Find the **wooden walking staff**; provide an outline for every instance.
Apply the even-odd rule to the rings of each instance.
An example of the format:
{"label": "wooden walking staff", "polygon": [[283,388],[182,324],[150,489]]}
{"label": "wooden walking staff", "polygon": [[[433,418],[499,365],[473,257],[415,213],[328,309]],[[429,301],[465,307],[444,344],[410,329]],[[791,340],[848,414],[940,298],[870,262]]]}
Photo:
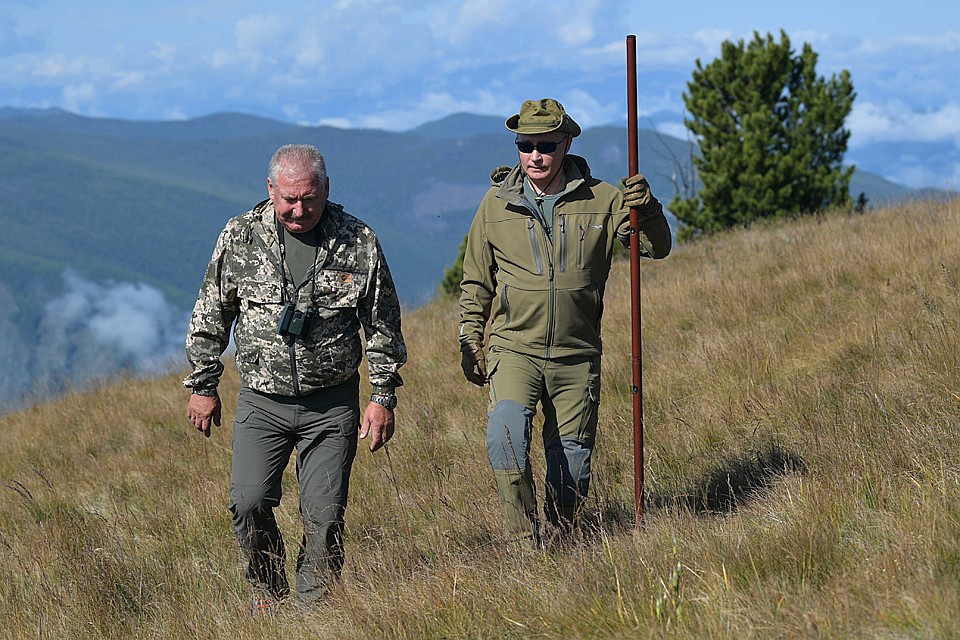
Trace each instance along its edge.
{"label": "wooden walking staff", "polygon": [[[644,493],[643,434],[642,372],[640,266],[640,252],[638,210],[634,207],[630,207],[630,269],[631,291],[632,369],[634,460],[635,523],[638,529],[642,526]],[[639,173],[638,162],[638,118],[637,95],[636,35],[627,35],[626,39],[627,57],[628,144],[629,148],[629,177]]]}

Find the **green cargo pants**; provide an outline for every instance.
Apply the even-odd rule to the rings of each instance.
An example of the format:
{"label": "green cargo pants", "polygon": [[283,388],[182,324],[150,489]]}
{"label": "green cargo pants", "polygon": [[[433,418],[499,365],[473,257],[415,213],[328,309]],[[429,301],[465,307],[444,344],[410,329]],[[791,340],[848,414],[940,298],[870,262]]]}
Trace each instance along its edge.
{"label": "green cargo pants", "polygon": [[597,428],[600,391],[600,356],[541,359],[493,347],[487,356],[490,401],[488,409],[487,448],[504,511],[506,532],[509,538],[527,546],[539,546],[541,542],[535,487],[530,466],[530,449],[533,419],[539,403],[544,417],[542,436],[546,461],[544,512],[548,522],[561,533],[570,531],[580,507],[588,492],[591,473],[591,459]]}
{"label": "green cargo pants", "polygon": [[347,382],[303,397],[291,397],[260,393],[247,388],[241,388],[233,436],[233,457],[230,495],[234,529],[240,548],[248,562],[246,576],[257,592],[277,598],[286,597],[290,592],[285,572],[285,549],[273,512],[281,501],[283,473],[293,451],[297,452],[296,467],[300,488],[300,511],[303,522],[303,532],[297,562],[297,599],[305,603],[321,598],[327,589],[329,581],[339,576],[344,562],[343,535],[350,474],[357,448],[359,421],[359,375]]}

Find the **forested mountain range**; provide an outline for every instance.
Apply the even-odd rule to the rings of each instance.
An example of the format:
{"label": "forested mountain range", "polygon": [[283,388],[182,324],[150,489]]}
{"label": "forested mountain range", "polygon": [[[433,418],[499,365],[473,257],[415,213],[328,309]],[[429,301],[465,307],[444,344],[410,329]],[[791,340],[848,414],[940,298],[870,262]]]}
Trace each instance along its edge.
{"label": "forested mountain range", "polygon": [[[326,156],[331,182],[331,198],[368,223],[380,237],[405,306],[419,305],[433,296],[444,270],[453,260],[494,167],[517,161],[513,138],[499,118],[460,113],[406,132],[299,126],[242,114],[220,114],[184,121],[146,122],[85,118],[58,110],[21,110],[0,108],[0,362],[0,402],[18,397],[40,381],[51,388],[125,368],[141,369],[181,355],[183,329],[205,266],[224,221],[265,198],[267,162],[277,146],[292,142],[314,143]],[[642,128],[639,139],[641,168],[664,203],[673,198],[676,166],[691,157],[689,143]],[[627,170],[625,127],[588,128],[575,142],[573,152],[587,157],[595,176],[616,183]],[[873,204],[911,197],[911,191],[870,174],[856,172],[851,189],[854,196],[863,191]]]}

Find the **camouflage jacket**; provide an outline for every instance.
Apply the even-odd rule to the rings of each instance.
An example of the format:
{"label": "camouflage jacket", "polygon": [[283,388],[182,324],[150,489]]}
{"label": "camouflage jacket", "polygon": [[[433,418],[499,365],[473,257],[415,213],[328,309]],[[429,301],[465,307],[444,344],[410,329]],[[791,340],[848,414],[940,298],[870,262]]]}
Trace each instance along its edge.
{"label": "camouflage jacket", "polygon": [[[345,382],[357,372],[365,350],[373,391],[388,394],[403,383],[397,371],[408,357],[401,332],[400,303],[382,250],[373,231],[338,205],[328,201],[319,224],[323,236],[316,263],[299,288],[293,285],[292,278],[282,262],[274,208],[268,199],[247,212],[230,220],[220,235],[200,289],[187,334],[186,352],[194,371],[184,380],[184,386],[199,391],[216,389],[224,367],[219,358],[228,346],[230,329],[233,325],[237,366],[244,384],[258,391],[295,397]],[[278,335],[277,326],[284,304],[283,291],[302,310],[313,307],[315,315],[309,331],[299,337]],[[359,336],[362,327],[366,345]]]}

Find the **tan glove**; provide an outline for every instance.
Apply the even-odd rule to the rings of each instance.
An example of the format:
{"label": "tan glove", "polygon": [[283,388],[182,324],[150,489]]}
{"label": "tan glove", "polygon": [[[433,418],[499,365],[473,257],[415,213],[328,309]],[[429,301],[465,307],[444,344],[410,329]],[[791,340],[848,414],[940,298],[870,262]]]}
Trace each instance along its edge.
{"label": "tan glove", "polygon": [[624,203],[626,207],[637,208],[639,213],[644,213],[655,206],[656,201],[651,192],[649,184],[646,179],[641,173],[630,177],[626,177],[621,180],[624,187]]}
{"label": "tan glove", "polygon": [[478,343],[461,344],[461,350],[462,356],[461,365],[465,378],[470,382],[478,386],[483,386],[487,381],[487,374],[485,358],[482,344]]}

